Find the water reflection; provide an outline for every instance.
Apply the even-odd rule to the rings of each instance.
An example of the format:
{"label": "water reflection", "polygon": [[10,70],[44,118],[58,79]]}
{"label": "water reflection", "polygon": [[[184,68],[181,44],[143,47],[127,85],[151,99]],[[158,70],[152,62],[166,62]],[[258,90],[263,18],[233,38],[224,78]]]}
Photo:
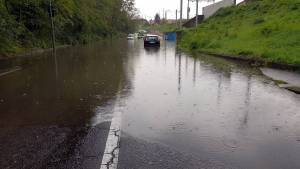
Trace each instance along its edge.
{"label": "water reflection", "polygon": [[195,86],[196,81],[197,67],[196,68],[197,64],[196,66],[197,61],[196,63],[196,58],[194,58],[193,72],[193,83]]}
{"label": "water reflection", "polygon": [[55,70],[56,80],[58,80],[58,67],[57,54],[56,49],[54,49],[52,53],[52,57],[54,58],[54,67],[55,65],[54,70]]}
{"label": "water reflection", "polygon": [[[241,168],[283,168],[299,168],[300,164],[297,159],[300,155],[300,146],[295,140],[299,133],[300,101],[299,96],[278,87],[262,75],[259,70],[241,63],[203,55],[192,57],[179,51],[174,44],[169,43],[167,48],[163,48],[155,53],[156,57],[148,57],[154,53],[141,52],[140,47],[136,46],[136,55],[130,59],[140,61],[129,61],[135,76],[132,80],[134,88],[133,95],[126,99],[126,108],[123,119],[123,131],[133,136],[165,144],[184,152],[192,152],[204,158],[210,158],[232,164]],[[281,147],[288,148],[283,153],[295,158],[285,158],[280,161],[271,156],[283,152]],[[272,144],[273,146],[264,147],[268,144]]]}
{"label": "water reflection", "polygon": [[244,129],[247,127],[249,118],[249,109],[251,101],[251,75],[247,75],[247,78],[246,83],[247,81],[245,96],[245,102],[244,100],[245,106],[245,114],[241,121],[241,128]]}
{"label": "water reflection", "polygon": [[147,54],[152,55],[154,55],[160,51],[160,47],[156,47],[154,46],[152,47],[144,47],[145,50]]}
{"label": "water reflection", "polygon": [[182,70],[180,69],[182,69],[181,65],[181,61],[182,57],[181,58],[181,53],[179,53],[178,56],[178,61],[179,59],[178,66],[178,90],[180,94],[181,88],[181,78],[182,80],[181,75]]}
{"label": "water reflection", "polygon": [[[120,91],[120,86],[126,86],[127,80],[125,69],[123,64],[123,60],[127,55],[127,47],[125,43],[115,42],[120,44],[115,44],[103,43],[82,47],[70,48],[59,50],[53,53],[44,54],[40,60],[36,60],[31,66],[25,65],[27,68],[16,73],[1,77],[0,90],[0,98],[6,101],[0,105],[0,124],[4,126],[9,125],[15,126],[26,125],[90,125],[93,117],[98,113],[107,113],[111,111],[116,94]],[[112,50],[115,45],[119,45],[119,51]],[[98,112],[99,106],[107,109]]]}
{"label": "water reflection", "polygon": [[222,101],[221,98],[222,100],[222,83],[223,79],[222,81],[223,77],[220,73],[218,80],[217,96],[217,104],[219,108]]}

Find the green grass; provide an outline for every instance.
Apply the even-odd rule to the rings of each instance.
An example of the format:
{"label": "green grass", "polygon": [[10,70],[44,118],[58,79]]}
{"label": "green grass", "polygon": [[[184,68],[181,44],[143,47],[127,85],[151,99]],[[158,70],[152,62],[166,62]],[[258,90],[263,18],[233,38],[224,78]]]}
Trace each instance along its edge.
{"label": "green grass", "polygon": [[267,62],[291,65],[300,67],[300,0],[255,0],[245,6],[232,7],[221,9],[217,13],[195,29],[192,29],[184,31],[180,44],[181,47],[192,51],[201,52],[206,52],[218,54],[225,54],[243,58],[259,60]]}

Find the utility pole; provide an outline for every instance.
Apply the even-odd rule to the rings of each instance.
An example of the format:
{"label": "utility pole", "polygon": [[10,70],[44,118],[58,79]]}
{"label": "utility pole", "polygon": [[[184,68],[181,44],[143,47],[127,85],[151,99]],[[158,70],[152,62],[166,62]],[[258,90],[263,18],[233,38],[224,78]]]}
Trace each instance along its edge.
{"label": "utility pole", "polygon": [[180,0],[180,29],[182,29],[182,24],[183,10],[183,0]]}
{"label": "utility pole", "polygon": [[165,11],[165,20],[167,20],[167,17],[168,11]]}
{"label": "utility pole", "polygon": [[187,18],[189,21],[190,8],[190,0],[188,0],[187,14]]}
{"label": "utility pole", "polygon": [[54,31],[55,27],[54,29],[53,13],[52,4],[52,0],[49,0],[49,4],[50,16],[51,23],[52,35],[52,43],[53,51],[55,51],[55,29]]}
{"label": "utility pole", "polygon": [[177,13],[178,15],[178,10],[176,8],[176,25],[178,29],[178,18]]}
{"label": "utility pole", "polygon": [[198,6],[199,0],[196,0],[196,28],[198,24]]}

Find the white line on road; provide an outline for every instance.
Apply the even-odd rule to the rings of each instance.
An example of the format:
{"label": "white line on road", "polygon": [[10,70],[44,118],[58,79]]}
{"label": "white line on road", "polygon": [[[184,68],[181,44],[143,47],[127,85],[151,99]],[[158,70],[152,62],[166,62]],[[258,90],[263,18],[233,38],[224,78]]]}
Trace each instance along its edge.
{"label": "white line on road", "polygon": [[121,114],[122,114],[120,110],[115,110],[114,113],[111,123],[111,124],[108,136],[104,153],[102,160],[101,167],[100,169],[117,169],[119,152],[120,145],[119,147],[120,142],[121,126]]}

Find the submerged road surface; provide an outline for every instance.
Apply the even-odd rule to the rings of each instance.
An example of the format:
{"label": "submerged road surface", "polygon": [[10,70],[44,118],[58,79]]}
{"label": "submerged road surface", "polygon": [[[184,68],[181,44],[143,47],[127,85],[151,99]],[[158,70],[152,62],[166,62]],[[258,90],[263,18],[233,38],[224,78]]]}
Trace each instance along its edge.
{"label": "submerged road surface", "polygon": [[[55,57],[46,53],[37,59],[28,59],[2,64],[4,75],[0,77],[0,168],[33,169],[92,169],[107,168],[130,169],[257,169],[300,169],[300,96],[279,87],[257,69],[241,63],[203,55],[193,57],[176,49],[176,44],[171,42],[162,43],[161,48],[144,48],[142,41],[118,41],[110,43],[104,42],[92,45],[58,50]],[[12,70],[18,66],[20,70],[6,74],[11,66]]]}

